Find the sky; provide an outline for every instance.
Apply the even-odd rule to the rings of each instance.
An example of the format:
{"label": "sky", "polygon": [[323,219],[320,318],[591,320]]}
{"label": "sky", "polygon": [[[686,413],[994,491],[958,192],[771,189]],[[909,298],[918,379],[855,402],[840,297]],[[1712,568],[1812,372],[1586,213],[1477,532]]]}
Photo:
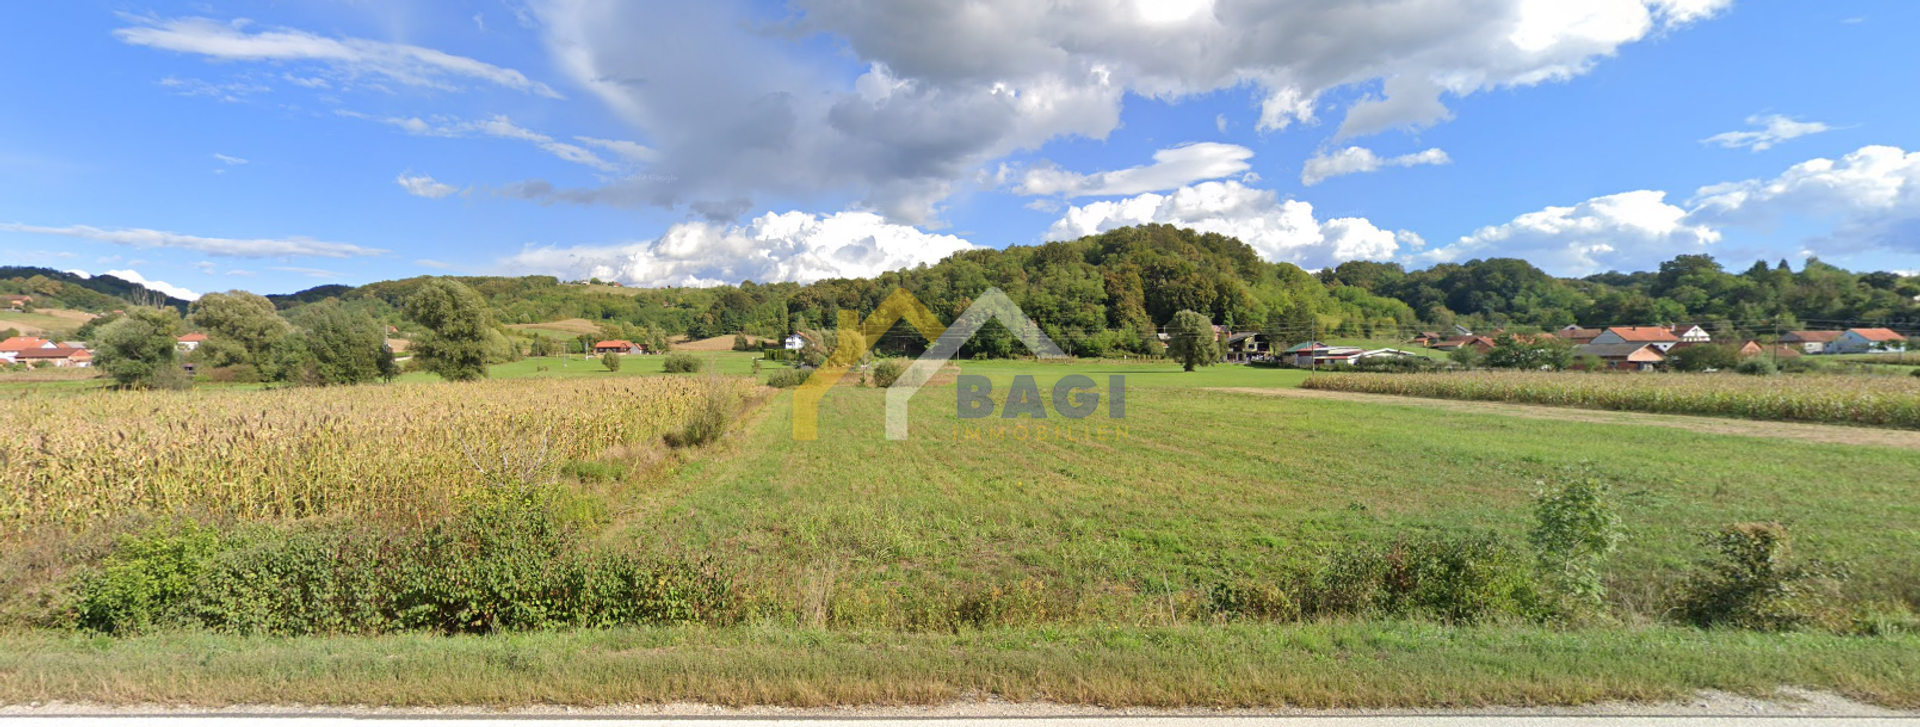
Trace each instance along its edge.
{"label": "sky", "polygon": [[370,0],[159,3],[74,1],[0,6],[0,263],[117,275],[186,297],[230,288],[270,293],[432,274],[547,275],[667,287],[859,277],[937,261],[961,249],[1036,244],[1156,221],[1239,237],[1268,259],[1316,269],[1359,258],[1416,267],[1488,257],[1519,257],[1562,277],[1651,268],[1679,253],[1709,253],[1730,267],[1813,256],[1847,268],[1920,271],[1920,46],[1920,4],[1904,0],[1149,0],[836,0],[656,2],[641,0]]}

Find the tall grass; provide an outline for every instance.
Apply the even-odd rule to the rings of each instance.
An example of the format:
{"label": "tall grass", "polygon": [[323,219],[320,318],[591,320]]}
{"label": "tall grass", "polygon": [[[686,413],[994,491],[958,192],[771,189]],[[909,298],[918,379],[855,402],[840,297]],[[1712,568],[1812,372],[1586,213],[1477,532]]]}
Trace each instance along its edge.
{"label": "tall grass", "polygon": [[1313,377],[1301,385],[1311,389],[1451,399],[1479,400],[1585,408],[1770,420],[1815,422],[1920,429],[1920,381],[1910,378],[1825,375],[1796,375],[1760,377],[1701,374],[1611,374],[1504,371],[1467,372],[1381,376],[1375,375],[1331,374]]}
{"label": "tall grass", "polygon": [[[675,378],[597,378],[487,381],[471,383],[262,391],[96,392],[61,397],[30,395],[7,400],[4,413],[9,429],[0,450],[0,535],[41,525],[74,525],[129,513],[217,515],[248,519],[285,519],[316,515],[400,515],[447,511],[460,496],[498,479],[542,474],[545,465],[594,457],[618,446],[654,441],[685,422],[706,396],[702,381]],[[727,379],[744,389],[751,382]]]}

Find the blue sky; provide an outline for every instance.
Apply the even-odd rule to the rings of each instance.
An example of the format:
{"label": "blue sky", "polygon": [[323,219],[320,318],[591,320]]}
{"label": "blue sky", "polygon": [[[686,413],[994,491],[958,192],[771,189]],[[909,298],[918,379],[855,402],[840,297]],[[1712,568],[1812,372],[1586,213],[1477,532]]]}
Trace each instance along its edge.
{"label": "blue sky", "polygon": [[590,1],[288,2],[271,3],[9,3],[0,16],[0,261],[135,277],[190,293],[239,288],[269,293],[434,273],[591,275],[650,286],[860,276],[938,259],[958,249],[1038,243],[1149,221],[1238,235],[1267,257],[1316,268],[1359,257],[1410,264],[1514,255],[1561,275],[1649,268],[1679,252],[1709,252],[1736,269],[1758,259],[1819,257],[1855,269],[1920,270],[1920,97],[1920,54],[1910,37],[1920,10],[1914,2],[1736,0],[1402,0],[1361,6],[1325,0],[1109,0],[856,3],[852,0],[674,3]]}

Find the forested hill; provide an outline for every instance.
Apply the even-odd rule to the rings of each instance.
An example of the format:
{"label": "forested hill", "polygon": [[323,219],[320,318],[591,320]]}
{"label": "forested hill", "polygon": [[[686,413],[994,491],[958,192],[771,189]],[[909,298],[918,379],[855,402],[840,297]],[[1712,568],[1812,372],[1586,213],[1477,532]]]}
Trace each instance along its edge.
{"label": "forested hill", "polygon": [[[1783,264],[1756,263],[1741,273],[1730,273],[1708,256],[1680,256],[1653,272],[1604,274],[1578,280],[1555,278],[1519,259],[1486,259],[1409,271],[1396,264],[1350,262],[1314,275],[1288,263],[1268,263],[1237,239],[1160,225],[1120,229],[1075,241],[961,252],[935,265],[886,273],[871,279],[830,279],[811,284],[742,282],[738,287],[645,289],[565,283],[549,276],[460,278],[491,303],[500,322],[511,324],[582,318],[621,327],[647,325],[699,337],[742,331],[765,336],[832,325],[835,309],[869,312],[896,287],[911,291],[940,316],[950,319],[990,286],[1003,289],[1068,350],[1085,355],[1151,348],[1152,334],[1182,309],[1193,309],[1230,328],[1254,331],[1274,318],[1293,330],[1310,329],[1329,336],[1391,336],[1458,323],[1471,328],[1690,323],[1746,332],[1892,321],[1904,329],[1920,324],[1920,278],[1883,272],[1856,274],[1812,260],[1795,272]],[[335,297],[403,328],[396,307],[425,277],[346,288],[332,286],[273,299],[284,309]]]}
{"label": "forested hill", "polygon": [[0,266],[0,293],[34,296],[37,307],[70,309],[96,313],[102,313],[136,304],[172,307],[185,312],[188,302],[111,275],[84,277],[70,273],[41,267]]}

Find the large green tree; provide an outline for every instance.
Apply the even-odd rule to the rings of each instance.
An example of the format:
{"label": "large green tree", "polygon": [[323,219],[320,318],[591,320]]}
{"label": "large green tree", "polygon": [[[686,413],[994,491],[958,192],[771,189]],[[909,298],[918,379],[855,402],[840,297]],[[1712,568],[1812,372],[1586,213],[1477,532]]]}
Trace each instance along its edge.
{"label": "large green tree", "polygon": [[1168,355],[1180,363],[1187,372],[1194,371],[1197,366],[1210,366],[1217,362],[1219,356],[1218,345],[1212,325],[1206,316],[1191,310],[1183,310],[1175,314],[1168,328]]}
{"label": "large green tree", "polygon": [[1499,339],[1483,360],[1484,365],[1496,368],[1535,370],[1543,369],[1562,370],[1571,365],[1574,355],[1571,343],[1553,336],[1541,335],[1530,336],[1508,335]]}
{"label": "large green tree", "polygon": [[391,360],[391,353],[386,347],[382,327],[364,312],[348,310],[336,301],[329,300],[303,309],[299,317],[300,327],[282,346],[282,361],[287,370],[285,379],[315,385],[348,385],[370,382],[386,374],[382,358]]}
{"label": "large green tree", "polygon": [[195,350],[194,357],[213,366],[251,365],[264,370],[270,368],[274,350],[284,337],[292,331],[292,326],[280,316],[273,303],[264,297],[243,291],[206,294],[192,304],[189,310],[189,321],[207,334],[208,339]]}
{"label": "large green tree", "polygon": [[486,377],[498,333],[493,330],[491,314],[485,301],[471,288],[455,280],[438,278],[426,281],[405,301],[404,314],[409,321],[426,329],[428,333],[416,340],[413,350],[422,367],[448,381],[469,381]]}
{"label": "large green tree", "polygon": [[95,363],[123,388],[185,388],[192,383],[180,366],[176,337],[180,334],[181,321],[177,312],[170,308],[137,307],[128,310],[125,315],[101,327],[95,337]]}

